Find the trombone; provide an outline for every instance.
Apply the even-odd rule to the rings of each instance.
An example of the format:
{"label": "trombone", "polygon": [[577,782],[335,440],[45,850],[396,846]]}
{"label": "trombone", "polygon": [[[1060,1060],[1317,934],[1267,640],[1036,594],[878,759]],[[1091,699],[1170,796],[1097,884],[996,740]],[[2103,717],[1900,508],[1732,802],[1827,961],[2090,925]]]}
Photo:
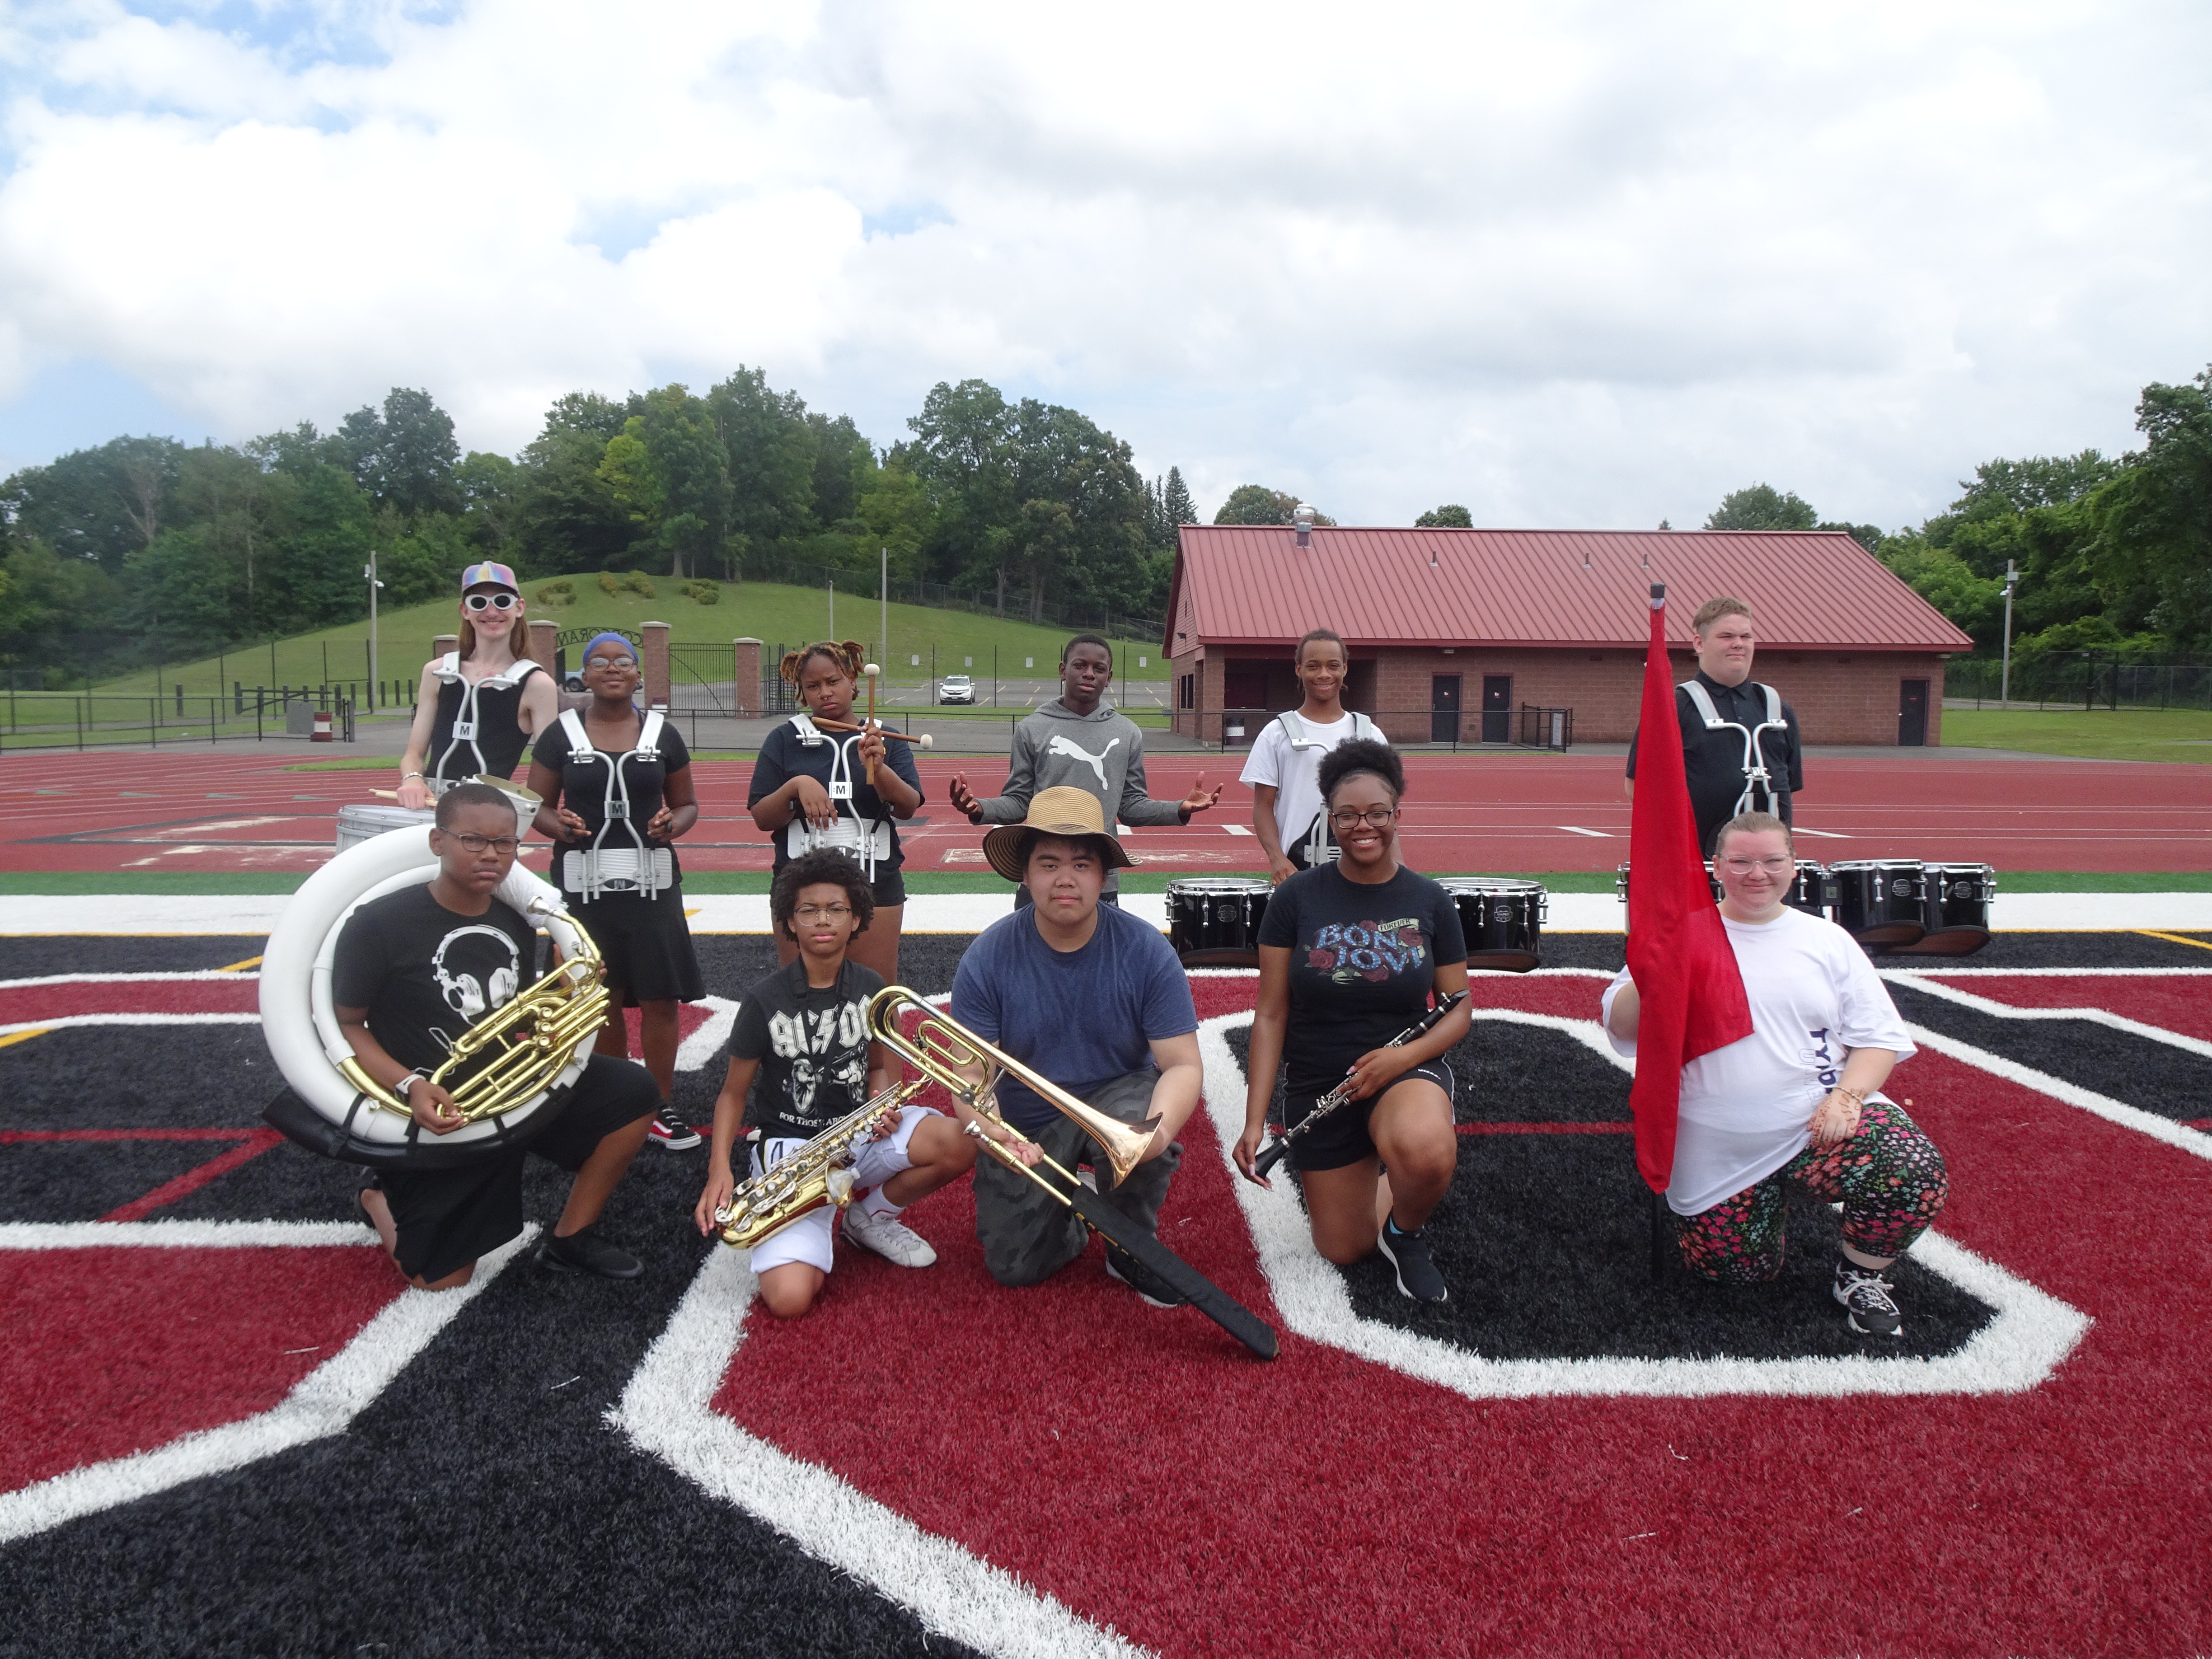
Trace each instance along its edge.
{"label": "trombone", "polygon": [[[1013,1077],[1084,1129],[1101,1150],[1116,1186],[1142,1161],[1160,1121],[1158,1115],[1132,1126],[1097,1109],[927,1004],[912,989],[894,984],[874,994],[865,1016],[871,1036],[931,1079],[939,1083],[963,1104],[1000,1127],[1008,1128],[994,1101],[1000,1077]],[[971,1127],[988,1150],[1002,1163],[1029,1176],[1065,1204],[1072,1202],[1066,1194],[990,1135]],[[1074,1188],[1077,1176],[1046,1155],[1040,1159]],[[902,1017],[910,1008],[919,1012],[919,1021],[911,1038],[901,1028]],[[983,1072],[981,1081],[971,1081],[966,1073],[973,1068]]]}

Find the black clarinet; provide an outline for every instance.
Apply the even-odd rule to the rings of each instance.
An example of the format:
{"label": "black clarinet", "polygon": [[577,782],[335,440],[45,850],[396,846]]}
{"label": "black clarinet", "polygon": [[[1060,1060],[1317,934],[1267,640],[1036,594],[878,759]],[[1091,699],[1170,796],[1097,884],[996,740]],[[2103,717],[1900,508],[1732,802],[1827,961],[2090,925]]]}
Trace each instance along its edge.
{"label": "black clarinet", "polygon": [[[1310,1112],[1263,1149],[1255,1160],[1255,1171],[1264,1176],[1289,1153],[1291,1141],[1351,1100],[1356,1080],[1349,1077],[1334,1091],[1317,1102]],[[1417,1023],[1398,1035],[1383,1047],[1400,1047],[1413,1042],[1430,1032],[1468,995],[1463,988],[1447,996]]]}

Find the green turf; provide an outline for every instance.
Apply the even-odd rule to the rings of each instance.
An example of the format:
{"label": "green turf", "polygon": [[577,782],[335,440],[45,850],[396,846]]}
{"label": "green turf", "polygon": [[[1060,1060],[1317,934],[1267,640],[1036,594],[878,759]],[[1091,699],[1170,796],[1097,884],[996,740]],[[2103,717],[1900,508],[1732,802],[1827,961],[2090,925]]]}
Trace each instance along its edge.
{"label": "green turf", "polygon": [[[305,873],[128,872],[0,872],[0,896],[106,894],[289,894],[306,880]],[[2212,892],[2212,872],[2107,873],[2051,872],[2000,872],[2002,892]],[[962,872],[909,872],[905,879],[910,896],[1010,891],[1009,885],[993,874]],[[771,878],[766,872],[690,872],[683,879],[688,894],[765,894]],[[1543,872],[1531,877],[1553,893],[1613,893],[1615,878],[1608,872]],[[1129,892],[1163,892],[1170,881],[1194,872],[1132,872],[1124,873],[1122,885]],[[1222,875],[1258,875],[1258,872],[1207,872]]]}
{"label": "green turf", "polygon": [[1944,746],[1993,748],[2110,760],[2212,763],[2212,710],[1975,708],[1945,707],[1942,727]]}
{"label": "green turf", "polygon": [[[768,652],[826,636],[830,623],[828,590],[765,583],[721,584],[720,603],[705,606],[681,595],[672,580],[653,576],[654,597],[602,592],[596,573],[574,575],[574,604],[550,606],[535,599],[546,581],[524,581],[529,613],[553,620],[561,629],[635,629],[647,619],[668,623],[672,643],[725,648],[741,635],[760,638]],[[869,593],[836,593],[836,636],[860,639],[894,684],[923,684],[934,672],[989,677],[994,665],[1000,678],[1050,678],[1069,629],[897,603],[890,605],[888,644],[878,639],[880,611]],[[366,649],[369,623],[364,619],[276,643],[244,646],[218,656],[161,665],[97,685],[100,694],[170,694],[182,682],[189,697],[228,691],[233,683],[295,686],[371,678]],[[454,631],[458,620],[453,599],[383,611],[379,623],[380,678],[413,680],[428,656],[434,636]],[[1127,679],[1162,680],[1169,675],[1158,639],[1115,641],[1117,673]]]}

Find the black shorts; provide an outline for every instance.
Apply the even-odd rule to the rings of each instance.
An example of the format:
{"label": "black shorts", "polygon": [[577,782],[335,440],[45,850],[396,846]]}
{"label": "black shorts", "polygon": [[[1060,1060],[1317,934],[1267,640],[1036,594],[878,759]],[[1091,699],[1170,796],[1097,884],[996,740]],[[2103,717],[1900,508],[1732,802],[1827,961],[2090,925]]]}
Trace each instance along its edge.
{"label": "black shorts", "polygon": [[643,1066],[594,1054],[560,1115],[521,1150],[500,1152],[448,1170],[385,1172],[380,1181],[398,1230],[397,1259],[404,1273],[434,1283],[517,1236],[522,1229],[522,1180],[525,1158],[538,1156],[574,1172],[590,1158],[605,1136],[653,1113],[660,1101],[659,1085]]}
{"label": "black shorts", "polygon": [[[1331,1170],[1347,1167],[1379,1156],[1367,1126],[1379,1094],[1363,1101],[1350,1102],[1333,1111],[1316,1126],[1290,1141],[1289,1163],[1299,1171]],[[1335,1086],[1332,1085],[1286,1090],[1285,1106],[1286,1127],[1304,1119],[1317,1102]],[[1449,1064],[1439,1058],[1411,1069],[1390,1086],[1415,1077],[1429,1080],[1443,1090],[1449,1102],[1455,1097],[1455,1078]]]}

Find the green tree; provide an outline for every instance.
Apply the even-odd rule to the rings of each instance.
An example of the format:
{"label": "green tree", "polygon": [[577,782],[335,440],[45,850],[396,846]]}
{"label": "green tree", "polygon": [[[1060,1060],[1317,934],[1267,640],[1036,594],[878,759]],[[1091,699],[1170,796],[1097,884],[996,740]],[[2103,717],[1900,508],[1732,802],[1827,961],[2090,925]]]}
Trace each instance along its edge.
{"label": "green tree", "polygon": [[1729,494],[1706,522],[1705,529],[1725,531],[1813,530],[1819,518],[1813,507],[1793,492],[1784,494],[1762,483]]}
{"label": "green tree", "polygon": [[808,533],[816,527],[813,507],[817,442],[806,422],[805,404],[793,393],[779,393],[768,385],[764,371],[742,368],[711,390],[705,399],[726,454],[729,489],[728,531],[746,538],[745,545],[766,548]]}
{"label": "green tree", "polygon": [[301,477],[295,509],[295,527],[281,559],[270,562],[267,586],[272,593],[274,617],[286,631],[327,625],[360,614],[366,607],[366,587],[360,575],[374,541],[374,508],[370,498],[347,472],[324,463]]}
{"label": "green tree", "polygon": [[635,429],[645,443],[661,501],[657,539],[668,554],[670,575],[679,580],[699,573],[721,551],[733,500],[728,453],[709,406],[681,385],[672,384],[646,394],[643,410],[635,419]]}
{"label": "green tree", "polygon": [[1170,531],[1183,525],[1194,525],[1200,522],[1195,506],[1178,467],[1170,465],[1163,493],[1163,507]]}
{"label": "green tree", "polygon": [[817,525],[827,527],[855,520],[861,493],[872,481],[875,461],[872,447],[848,416],[832,417],[811,412],[805,417],[814,442],[812,518]]}
{"label": "green tree", "polygon": [[1414,521],[1415,527],[1448,527],[1473,528],[1470,511],[1463,505],[1446,504],[1431,509],[1418,516]]}
{"label": "green tree", "polygon": [[519,470],[516,507],[517,541],[533,572],[556,574],[627,567],[638,528],[599,473],[611,436],[621,434],[622,423],[608,436],[566,418],[576,402],[589,394],[572,393],[554,406],[543,432],[526,448]]}
{"label": "green tree", "polygon": [[9,522],[10,537],[35,538],[63,557],[95,560],[110,574],[119,574],[130,553],[149,545],[171,522],[171,501],[183,447],[166,437],[119,437],[95,448],[72,452],[44,466],[23,469],[0,485],[0,509]]}
{"label": "green tree", "polygon": [[455,482],[465,503],[463,515],[471,546],[482,554],[505,554],[519,535],[521,477],[516,464],[504,456],[484,452],[469,452],[455,471]]}
{"label": "green tree", "polygon": [[630,411],[623,404],[595,392],[579,391],[562,395],[549,410],[544,428],[548,432],[561,429],[588,434],[603,444],[621,432]]}
{"label": "green tree", "polygon": [[2134,623],[2127,600],[2154,596],[2144,619],[2182,650],[2197,651],[2212,645],[2212,366],[2185,385],[2153,384],[2145,387],[2136,410],[2137,425],[2148,441],[2143,450],[2129,457],[2125,470],[2085,500],[2095,531],[2100,586],[2122,598],[2121,614],[2112,617],[2117,630]]}
{"label": "green tree", "polygon": [[1296,495],[1255,484],[1246,484],[1233,490],[1214,517],[1214,525],[1288,526],[1299,500]]}
{"label": "green tree", "polygon": [[935,573],[947,580],[994,582],[997,609],[1003,615],[1015,518],[1019,509],[1012,468],[1015,415],[997,388],[978,379],[953,385],[939,381],[926,397],[921,411],[907,422],[915,440],[895,452],[897,459],[924,483],[934,507],[933,538],[927,553]]}
{"label": "green tree", "polygon": [[388,392],[380,412],[365,408],[347,417],[339,435],[352,452],[354,477],[380,507],[392,507],[404,514],[459,513],[464,503],[454,474],[459,454],[452,420],[425,391],[395,387]]}

